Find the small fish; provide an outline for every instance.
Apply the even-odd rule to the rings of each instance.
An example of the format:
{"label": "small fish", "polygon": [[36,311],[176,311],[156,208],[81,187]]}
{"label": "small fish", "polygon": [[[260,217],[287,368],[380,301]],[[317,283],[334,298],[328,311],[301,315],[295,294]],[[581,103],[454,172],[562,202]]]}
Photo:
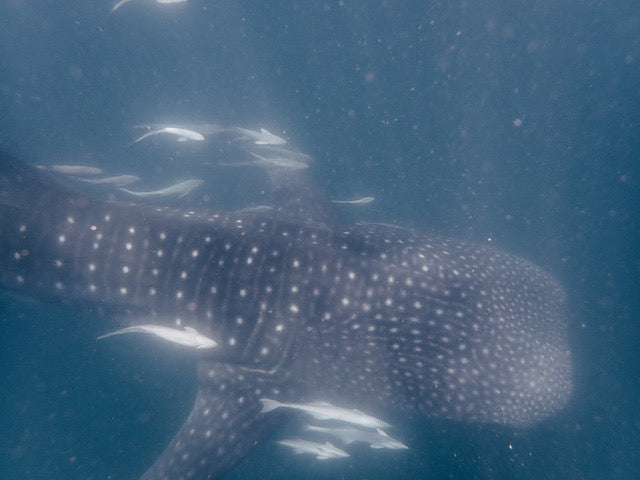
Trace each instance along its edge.
{"label": "small fish", "polygon": [[171,342],[198,350],[214,348],[218,345],[215,341],[201,334],[191,327],[185,326],[183,330],[176,329],[159,325],[146,324],[129,327],[97,337],[101,339],[116,335],[128,333],[144,333],[154,335]]}
{"label": "small fish", "polygon": [[[179,3],[183,3],[187,1],[188,0],[154,0],[159,4],[166,4]],[[112,8],[111,12],[115,11],[123,5],[130,2],[132,0],[121,0]]]}
{"label": "small fish", "polygon": [[262,145],[254,148],[259,148],[258,152],[262,154],[270,153],[276,156],[284,157],[288,159],[297,161],[310,165],[313,161],[313,157],[304,153],[297,151],[286,149],[280,146],[268,145]]}
{"label": "small fish", "polygon": [[96,179],[84,178],[79,178],[78,180],[85,182],[94,184],[107,185],[123,186],[140,181],[140,177],[132,175],[118,175],[114,176]]}
{"label": "small fish", "polygon": [[352,427],[336,427],[330,428],[311,425],[307,425],[305,430],[332,436],[338,439],[346,445],[357,442],[362,442],[370,444],[371,448],[378,449],[407,449],[408,447],[401,442],[391,437],[385,432],[379,428],[374,431],[361,429]]}
{"label": "small fish", "polygon": [[72,176],[95,175],[99,175],[104,172],[99,168],[79,165],[52,165],[48,167],[41,167],[51,171],[62,174]]}
{"label": "small fish", "polygon": [[346,452],[336,447],[328,441],[323,444],[302,439],[287,439],[278,441],[278,443],[293,449],[295,453],[300,454],[309,453],[316,456],[316,459],[322,460],[334,458],[349,457],[350,455]]}
{"label": "small fish", "polygon": [[123,5],[126,3],[130,2],[132,0],[120,0],[112,9],[111,11],[112,13],[118,9]]}
{"label": "small fish", "polygon": [[243,208],[236,211],[234,212],[237,213],[262,213],[266,212],[271,211],[274,209],[272,206],[264,205],[255,205],[257,206],[252,206]]}
{"label": "small fish", "polygon": [[181,198],[197,188],[203,185],[204,181],[197,179],[190,179],[158,190],[141,192],[132,191],[121,187],[120,190],[131,195],[142,197],[164,197],[176,195]]}
{"label": "small fish", "polygon": [[368,415],[356,409],[349,409],[335,406],[327,402],[319,401],[305,404],[291,403],[283,403],[271,399],[261,398],[262,406],[262,414],[278,408],[288,408],[302,411],[309,414],[313,417],[320,420],[336,420],[368,428],[386,428],[391,426],[387,423],[374,417]]}
{"label": "small fish", "polygon": [[286,143],[286,140],[278,136],[271,133],[267,130],[263,128],[260,129],[260,131],[254,131],[247,129],[236,127],[234,130],[254,140],[255,145],[282,145]]}
{"label": "small fish", "polygon": [[178,142],[185,142],[188,140],[199,141],[203,141],[205,138],[201,133],[191,130],[183,128],[171,127],[164,127],[148,132],[132,142],[130,145],[133,145],[151,136],[162,134],[169,134],[178,136]]}
{"label": "small fish", "polygon": [[275,167],[278,168],[284,168],[292,170],[298,170],[308,168],[308,164],[283,156],[273,156],[265,157],[252,152],[247,152],[251,155],[257,159],[253,164],[269,168]]}
{"label": "small fish", "polygon": [[394,229],[399,230],[406,229],[406,227],[403,227],[396,224],[380,222],[368,222],[360,221],[362,222],[357,222],[358,225],[366,226],[381,227]]}
{"label": "small fish", "polygon": [[332,200],[333,203],[343,204],[356,205],[365,205],[370,203],[374,201],[376,199],[373,197],[362,197],[362,198],[354,200]]}

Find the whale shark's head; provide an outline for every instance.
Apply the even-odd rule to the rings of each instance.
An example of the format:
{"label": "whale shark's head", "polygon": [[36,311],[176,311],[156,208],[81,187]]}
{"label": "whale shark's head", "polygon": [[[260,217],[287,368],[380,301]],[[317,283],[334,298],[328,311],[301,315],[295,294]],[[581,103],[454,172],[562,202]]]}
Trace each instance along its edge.
{"label": "whale shark's head", "polygon": [[568,402],[572,389],[572,367],[566,329],[566,298],[560,285],[539,268],[520,258],[485,247],[377,225],[363,225],[343,233],[334,241],[342,253],[333,263],[325,258],[318,262],[317,286],[324,278],[327,287],[316,315],[319,320],[308,322],[304,352],[298,352],[303,376],[312,384],[358,400],[365,405],[389,403],[430,416],[522,426],[535,424],[561,409]]}

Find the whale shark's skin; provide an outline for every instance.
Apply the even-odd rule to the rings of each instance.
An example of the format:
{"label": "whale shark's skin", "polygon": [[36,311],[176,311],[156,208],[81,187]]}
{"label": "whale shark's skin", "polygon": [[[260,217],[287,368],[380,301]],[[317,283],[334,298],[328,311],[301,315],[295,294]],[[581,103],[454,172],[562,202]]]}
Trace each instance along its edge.
{"label": "whale shark's skin", "polygon": [[261,412],[260,398],[301,403],[324,401],[381,416],[387,411],[404,411],[423,416],[524,427],[543,421],[566,405],[573,387],[563,289],[547,273],[523,259],[487,247],[379,225],[346,226],[333,222],[319,200],[306,198],[311,192],[298,184],[274,190],[274,210],[260,213],[193,212],[99,200],[75,191],[54,176],[2,155],[0,164],[0,286],[67,302],[97,302],[123,309],[147,312],[149,323],[192,328],[220,344],[214,349],[198,352],[198,392],[192,412],[176,436],[142,478],[146,480],[217,477],[229,469],[282,421],[282,415]]}

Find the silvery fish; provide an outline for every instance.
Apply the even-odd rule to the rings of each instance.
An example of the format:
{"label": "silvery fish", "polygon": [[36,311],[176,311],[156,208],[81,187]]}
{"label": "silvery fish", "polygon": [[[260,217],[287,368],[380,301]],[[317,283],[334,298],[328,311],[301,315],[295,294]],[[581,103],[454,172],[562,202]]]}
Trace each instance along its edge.
{"label": "silvery fish", "polygon": [[324,420],[336,420],[364,427],[373,428],[385,428],[391,425],[381,420],[366,414],[360,410],[344,408],[335,406],[327,402],[317,401],[304,404],[280,402],[271,399],[263,398],[260,400],[263,406],[262,413],[266,413],[279,408],[287,408],[301,411],[309,414],[317,419]]}
{"label": "silvery fish", "polygon": [[362,429],[349,426],[343,427],[324,427],[312,425],[308,425],[304,428],[309,431],[332,436],[338,439],[345,445],[357,442],[361,442],[370,444],[371,448],[378,449],[407,449],[408,447],[403,443],[391,437],[385,432],[378,427],[375,431]]}
{"label": "silvery fish", "polygon": [[168,134],[173,135],[178,137],[177,141],[181,142],[185,142],[189,140],[196,141],[203,141],[205,138],[201,133],[191,130],[185,128],[169,127],[163,127],[149,132],[141,136],[132,142],[130,145],[133,145],[147,138],[155,135],[164,134]]}
{"label": "silvery fish", "polygon": [[131,195],[139,197],[164,197],[176,195],[181,198],[204,184],[204,181],[197,179],[191,179],[160,189],[152,191],[132,191],[121,187],[120,190]]}
{"label": "silvery fish", "polygon": [[323,444],[302,439],[288,439],[278,441],[278,443],[291,448],[298,454],[310,454],[315,455],[315,458],[321,460],[336,458],[350,457],[348,453],[336,447],[328,441]]}

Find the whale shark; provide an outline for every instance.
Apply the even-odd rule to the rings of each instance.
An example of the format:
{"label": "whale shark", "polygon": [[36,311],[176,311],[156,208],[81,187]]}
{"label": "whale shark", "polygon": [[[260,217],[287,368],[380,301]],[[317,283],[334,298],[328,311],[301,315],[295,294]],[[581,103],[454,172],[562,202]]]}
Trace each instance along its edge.
{"label": "whale shark", "polygon": [[109,306],[123,315],[106,315],[104,322],[130,322],[144,318],[145,324],[193,330],[217,342],[216,348],[195,350],[198,389],[190,416],[151,466],[141,465],[142,480],[218,478],[279,429],[288,411],[262,412],[261,398],[292,404],[329,403],[383,417],[390,412],[461,422],[480,422],[526,429],[560,412],[572,396],[573,376],[565,294],[560,284],[541,268],[517,256],[487,246],[380,224],[344,224],[332,213],[331,204],[312,188],[303,170],[269,173],[273,209],[264,212],[190,210],[92,197],[61,178],[4,153],[0,155],[0,287],[50,301]]}

